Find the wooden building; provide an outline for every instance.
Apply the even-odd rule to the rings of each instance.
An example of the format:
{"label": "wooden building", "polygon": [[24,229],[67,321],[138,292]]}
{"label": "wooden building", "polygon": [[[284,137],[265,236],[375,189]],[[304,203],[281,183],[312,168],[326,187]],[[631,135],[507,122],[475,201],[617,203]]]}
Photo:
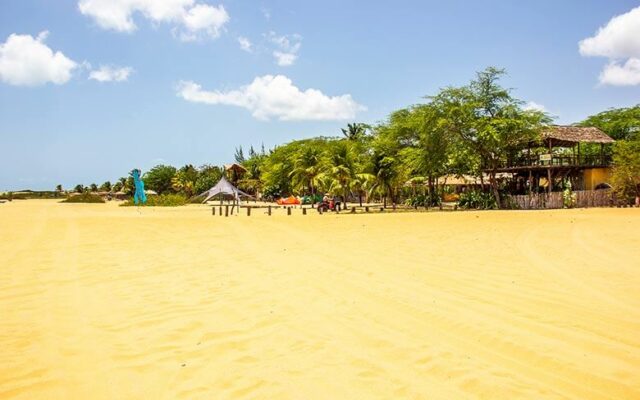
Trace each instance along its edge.
{"label": "wooden building", "polygon": [[607,187],[610,174],[611,156],[607,148],[615,141],[599,129],[594,127],[560,126],[553,126],[543,130],[541,142],[531,143],[525,148],[517,150],[497,171],[512,174],[511,188],[513,193],[522,193],[560,190],[564,183],[570,182],[574,190],[590,190]]}

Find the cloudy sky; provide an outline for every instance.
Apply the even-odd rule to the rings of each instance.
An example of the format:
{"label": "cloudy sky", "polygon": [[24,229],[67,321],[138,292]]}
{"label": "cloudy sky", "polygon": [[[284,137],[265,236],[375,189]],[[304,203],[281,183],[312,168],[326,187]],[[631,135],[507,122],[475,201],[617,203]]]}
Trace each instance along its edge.
{"label": "cloudy sky", "polygon": [[507,68],[509,74],[504,83],[531,107],[541,108],[556,116],[558,123],[573,123],[601,110],[640,103],[640,0],[572,0],[384,1],[97,0],[1,0],[0,5],[0,190],[27,188],[51,189],[59,182],[66,187],[118,179],[134,167],[145,169],[159,163],[219,164],[231,160],[235,145],[271,146],[297,138],[336,134],[349,121],[376,123],[393,110],[419,101],[444,86],[465,84],[479,70],[491,65]]}

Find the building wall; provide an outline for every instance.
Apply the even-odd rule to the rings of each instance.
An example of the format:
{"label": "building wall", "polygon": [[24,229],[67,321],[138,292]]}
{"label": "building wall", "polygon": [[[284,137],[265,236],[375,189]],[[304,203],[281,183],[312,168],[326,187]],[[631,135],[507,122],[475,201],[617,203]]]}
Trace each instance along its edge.
{"label": "building wall", "polygon": [[609,183],[611,172],[611,168],[594,168],[590,169],[584,169],[584,190],[594,190],[597,185],[603,183]]}

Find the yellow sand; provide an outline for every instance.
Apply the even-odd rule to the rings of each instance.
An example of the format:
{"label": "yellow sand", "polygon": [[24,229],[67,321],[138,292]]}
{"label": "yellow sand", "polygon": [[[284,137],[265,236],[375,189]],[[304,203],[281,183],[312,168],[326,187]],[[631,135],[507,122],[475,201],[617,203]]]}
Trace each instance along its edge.
{"label": "yellow sand", "polygon": [[602,209],[526,212],[476,212],[369,215],[295,215],[214,217],[204,205],[169,210],[124,208],[113,205],[76,205],[42,201],[17,201],[0,205],[0,399],[454,399],[477,398],[500,399],[640,399],[640,209]]}

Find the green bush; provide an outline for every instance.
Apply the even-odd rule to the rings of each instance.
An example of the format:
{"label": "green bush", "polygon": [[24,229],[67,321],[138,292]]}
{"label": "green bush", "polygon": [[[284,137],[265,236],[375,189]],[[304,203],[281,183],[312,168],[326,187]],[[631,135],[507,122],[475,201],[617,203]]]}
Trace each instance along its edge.
{"label": "green bush", "polygon": [[498,209],[494,195],[491,193],[474,190],[470,191],[464,192],[460,194],[459,207],[469,209]]}
{"label": "green bush", "polygon": [[[140,206],[159,207],[173,207],[186,205],[189,201],[184,195],[178,194],[164,194],[162,195],[153,195],[147,196],[147,202]],[[135,206],[133,199],[128,199],[130,200],[125,201],[121,206]]]}
{"label": "green bush", "polygon": [[86,192],[81,194],[70,196],[66,199],[61,202],[65,203],[105,203],[104,199],[98,195]]}
{"label": "green bush", "polygon": [[416,207],[436,207],[440,205],[442,201],[441,196],[435,192],[430,194],[418,194],[412,197],[410,197],[405,200],[405,204],[409,206]]}

